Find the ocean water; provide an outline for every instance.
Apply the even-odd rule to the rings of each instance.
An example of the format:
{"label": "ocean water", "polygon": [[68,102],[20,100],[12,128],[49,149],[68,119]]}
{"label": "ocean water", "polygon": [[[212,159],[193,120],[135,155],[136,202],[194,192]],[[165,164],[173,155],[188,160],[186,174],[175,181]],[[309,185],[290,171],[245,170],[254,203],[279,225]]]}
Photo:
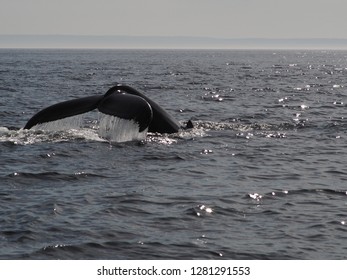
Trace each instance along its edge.
{"label": "ocean water", "polygon": [[[347,259],[347,123],[346,118],[347,74],[347,51],[314,51],[124,50],[3,50],[0,56],[0,259]],[[190,118],[196,127],[171,135],[148,134],[145,140],[112,144],[98,135],[99,117],[97,112],[88,113],[81,119],[82,129],[22,130],[29,118],[41,109],[58,102],[105,92],[119,82],[137,88],[161,105],[183,124]]]}

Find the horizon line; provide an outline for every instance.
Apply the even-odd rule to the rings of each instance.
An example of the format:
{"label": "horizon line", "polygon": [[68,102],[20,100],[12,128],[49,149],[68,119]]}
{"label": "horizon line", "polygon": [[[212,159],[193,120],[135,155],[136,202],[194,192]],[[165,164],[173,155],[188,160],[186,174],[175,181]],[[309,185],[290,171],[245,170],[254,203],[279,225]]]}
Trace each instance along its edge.
{"label": "horizon line", "polygon": [[224,37],[204,36],[198,35],[200,36],[192,35],[127,35],[121,34],[113,35],[101,34],[103,35],[97,34],[39,34],[6,34],[0,33],[0,36],[23,36],[56,37],[126,37],[149,38],[182,38],[201,39],[224,40],[347,40],[347,37],[343,38],[331,37],[278,37],[274,38],[268,37],[258,37],[254,36],[240,37]]}
{"label": "horizon line", "polygon": [[170,35],[161,36],[137,35],[84,35],[62,34],[0,34],[0,48],[37,49],[139,49],[320,49],[336,49],[338,50],[347,49],[347,38],[264,38],[259,37],[227,38],[219,38],[215,37]]}

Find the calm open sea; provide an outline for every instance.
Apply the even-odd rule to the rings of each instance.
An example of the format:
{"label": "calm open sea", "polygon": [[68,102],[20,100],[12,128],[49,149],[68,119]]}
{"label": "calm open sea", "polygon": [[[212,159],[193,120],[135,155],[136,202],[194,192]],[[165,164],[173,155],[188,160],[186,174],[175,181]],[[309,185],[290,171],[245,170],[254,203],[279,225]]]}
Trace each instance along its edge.
{"label": "calm open sea", "polygon": [[[346,117],[347,87],[347,52],[337,51],[213,51],[151,50],[2,50],[0,56],[0,259],[347,259],[347,121]],[[30,117],[41,109],[57,102],[105,92],[116,83],[128,84],[144,92],[183,123],[192,118],[195,129],[172,135],[148,135],[147,141],[111,144],[99,138],[96,131],[98,114],[87,114],[83,129],[63,131],[26,131],[22,128]]]}

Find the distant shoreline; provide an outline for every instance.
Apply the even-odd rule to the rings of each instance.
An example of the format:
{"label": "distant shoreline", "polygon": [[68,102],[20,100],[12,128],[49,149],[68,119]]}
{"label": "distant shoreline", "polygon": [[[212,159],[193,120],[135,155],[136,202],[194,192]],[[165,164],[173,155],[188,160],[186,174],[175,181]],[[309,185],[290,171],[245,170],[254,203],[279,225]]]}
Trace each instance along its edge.
{"label": "distant shoreline", "polygon": [[342,50],[347,50],[347,39],[320,39],[316,38],[302,39],[280,39],[258,38],[242,38],[234,39],[218,38],[200,37],[168,36],[95,36],[73,35],[0,35],[0,48],[37,49],[312,49],[323,50],[327,49]]}

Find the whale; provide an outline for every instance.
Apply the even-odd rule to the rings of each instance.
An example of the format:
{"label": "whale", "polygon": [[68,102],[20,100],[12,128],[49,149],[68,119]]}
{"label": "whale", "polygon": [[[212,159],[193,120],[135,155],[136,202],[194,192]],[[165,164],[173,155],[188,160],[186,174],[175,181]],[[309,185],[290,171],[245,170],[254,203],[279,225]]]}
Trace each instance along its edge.
{"label": "whale", "polygon": [[[96,95],[69,100],[55,104],[43,109],[31,117],[27,122],[23,129],[31,129],[37,125],[51,122],[86,113],[90,111],[97,110],[104,114],[116,117],[121,119],[134,121],[138,126],[139,132],[146,131],[156,133],[168,133],[166,134],[176,133],[183,128],[168,112],[159,105],[144,94],[130,86],[119,84],[112,87],[103,95]],[[190,120],[184,128],[192,128],[193,126]]]}

